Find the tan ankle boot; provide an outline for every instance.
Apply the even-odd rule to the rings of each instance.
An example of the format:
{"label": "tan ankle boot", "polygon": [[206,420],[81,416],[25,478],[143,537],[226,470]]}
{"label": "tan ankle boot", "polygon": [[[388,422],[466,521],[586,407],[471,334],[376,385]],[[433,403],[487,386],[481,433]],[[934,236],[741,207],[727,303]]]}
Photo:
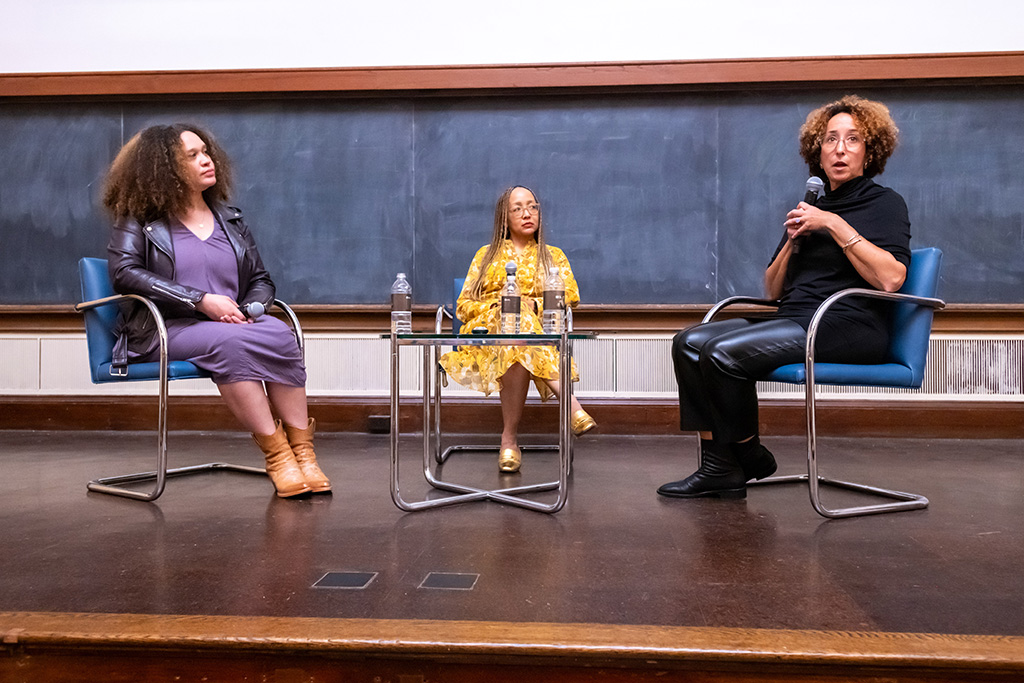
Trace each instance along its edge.
{"label": "tan ankle boot", "polygon": [[311,417],[306,427],[302,429],[284,424],[284,429],[289,443],[301,470],[306,483],[314,493],[323,493],[331,491],[331,484],[329,480],[318,466],[313,446],[313,439],[315,427],[315,422]]}
{"label": "tan ankle boot", "polygon": [[253,439],[263,452],[265,456],[267,473],[274,485],[279,497],[289,497],[311,492],[311,489],[306,483],[301,470],[289,445],[288,440],[280,421],[275,421],[275,433],[270,435],[262,435],[252,434]]}

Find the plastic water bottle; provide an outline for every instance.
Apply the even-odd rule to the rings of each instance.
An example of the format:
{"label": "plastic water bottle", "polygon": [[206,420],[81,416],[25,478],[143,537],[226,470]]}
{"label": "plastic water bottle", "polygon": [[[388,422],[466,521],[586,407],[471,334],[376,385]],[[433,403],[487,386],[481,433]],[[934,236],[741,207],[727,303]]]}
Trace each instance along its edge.
{"label": "plastic water bottle", "polygon": [[551,266],[544,283],[542,324],[545,334],[561,334],[564,328],[565,318],[565,287],[558,267]]}
{"label": "plastic water bottle", "polygon": [[502,290],[501,301],[501,325],[500,330],[502,334],[519,334],[520,328],[521,294],[516,278],[516,265],[514,261],[509,261],[505,267],[507,279],[506,283]]}
{"label": "plastic water bottle", "polygon": [[396,334],[412,333],[411,316],[411,298],[412,290],[405,273],[399,273],[391,289],[391,322],[392,332]]}

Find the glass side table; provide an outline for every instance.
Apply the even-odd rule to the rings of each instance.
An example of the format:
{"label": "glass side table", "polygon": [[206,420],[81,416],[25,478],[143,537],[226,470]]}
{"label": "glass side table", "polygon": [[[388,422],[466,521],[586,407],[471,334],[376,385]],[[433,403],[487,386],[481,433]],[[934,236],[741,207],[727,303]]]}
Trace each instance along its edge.
{"label": "glass side table", "polygon": [[[571,377],[572,344],[574,340],[595,338],[595,333],[574,332],[559,334],[461,334],[432,332],[428,333],[384,334],[382,338],[391,340],[390,430],[391,460],[390,467],[392,500],[399,509],[410,511],[435,508],[472,501],[488,500],[547,513],[557,512],[564,506],[568,494],[567,483],[572,459],[571,422],[572,381],[562,381],[558,407],[559,417],[558,441],[559,467],[557,480],[525,485],[487,489],[444,480],[435,465],[440,465],[454,450],[481,450],[479,446],[451,446],[442,453],[440,415],[441,393],[438,364],[442,346],[553,346],[559,353],[559,377]],[[454,494],[443,498],[408,501],[402,497],[399,474],[400,396],[398,381],[400,368],[399,349],[403,346],[427,346],[422,355],[423,419],[423,474],[430,487]],[[525,498],[524,494],[556,490],[556,501],[546,504]],[[436,375],[431,383],[431,369]]]}

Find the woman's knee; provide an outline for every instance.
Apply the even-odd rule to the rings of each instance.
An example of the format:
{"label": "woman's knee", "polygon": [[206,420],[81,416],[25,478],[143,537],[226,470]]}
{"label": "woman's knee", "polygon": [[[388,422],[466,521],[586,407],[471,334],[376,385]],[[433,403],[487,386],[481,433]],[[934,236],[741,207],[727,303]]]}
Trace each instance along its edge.
{"label": "woman's knee", "polygon": [[681,362],[687,362],[699,365],[707,347],[712,346],[723,337],[742,327],[747,323],[741,319],[734,319],[725,321],[717,321],[695,325],[676,334],[673,339],[673,358],[677,365]]}
{"label": "woman's knee", "polygon": [[509,367],[503,375],[503,377],[512,377],[516,378],[525,377],[529,378],[530,374],[529,371],[522,365],[517,362],[509,366]]}
{"label": "woman's knee", "polygon": [[698,325],[682,330],[674,335],[672,343],[672,354],[673,358],[678,360],[686,358],[694,361],[698,359],[701,347],[706,343],[709,337],[706,330],[701,329],[703,325]]}
{"label": "woman's knee", "polygon": [[803,329],[797,324],[787,320],[765,322],[713,338],[701,348],[700,363],[702,370],[714,369],[737,378],[756,377],[780,365],[801,360],[803,355],[804,335]]}
{"label": "woman's knee", "polygon": [[734,344],[730,343],[728,339],[716,338],[710,340],[701,347],[699,354],[699,364],[703,371],[714,370],[731,374],[736,362],[733,352]]}

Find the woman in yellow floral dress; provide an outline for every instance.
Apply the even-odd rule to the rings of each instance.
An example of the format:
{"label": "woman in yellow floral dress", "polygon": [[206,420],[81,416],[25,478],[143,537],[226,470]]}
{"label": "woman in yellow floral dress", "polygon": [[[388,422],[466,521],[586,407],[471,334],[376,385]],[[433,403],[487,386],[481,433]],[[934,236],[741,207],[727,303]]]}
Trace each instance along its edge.
{"label": "woman in yellow floral dress", "polygon": [[[496,203],[493,236],[490,244],[479,249],[473,260],[457,303],[457,317],[464,322],[461,331],[467,333],[478,327],[486,327],[491,334],[499,331],[501,290],[506,281],[505,264],[513,260],[517,266],[517,279],[522,296],[520,329],[525,333],[542,333],[541,305],[545,275],[552,266],[558,267],[565,286],[565,305],[574,307],[579,301],[579,290],[568,261],[561,249],[545,245],[539,204],[533,192],[525,187],[514,186],[504,192]],[[517,472],[521,465],[521,453],[516,439],[531,378],[544,399],[560,392],[558,355],[554,347],[524,346],[468,346],[445,354],[439,361],[447,374],[459,383],[489,395],[496,390],[500,393],[503,422],[499,467],[502,472]],[[578,436],[594,428],[597,424],[582,408],[576,398],[572,396],[572,431]],[[579,380],[574,364],[572,381]]]}

